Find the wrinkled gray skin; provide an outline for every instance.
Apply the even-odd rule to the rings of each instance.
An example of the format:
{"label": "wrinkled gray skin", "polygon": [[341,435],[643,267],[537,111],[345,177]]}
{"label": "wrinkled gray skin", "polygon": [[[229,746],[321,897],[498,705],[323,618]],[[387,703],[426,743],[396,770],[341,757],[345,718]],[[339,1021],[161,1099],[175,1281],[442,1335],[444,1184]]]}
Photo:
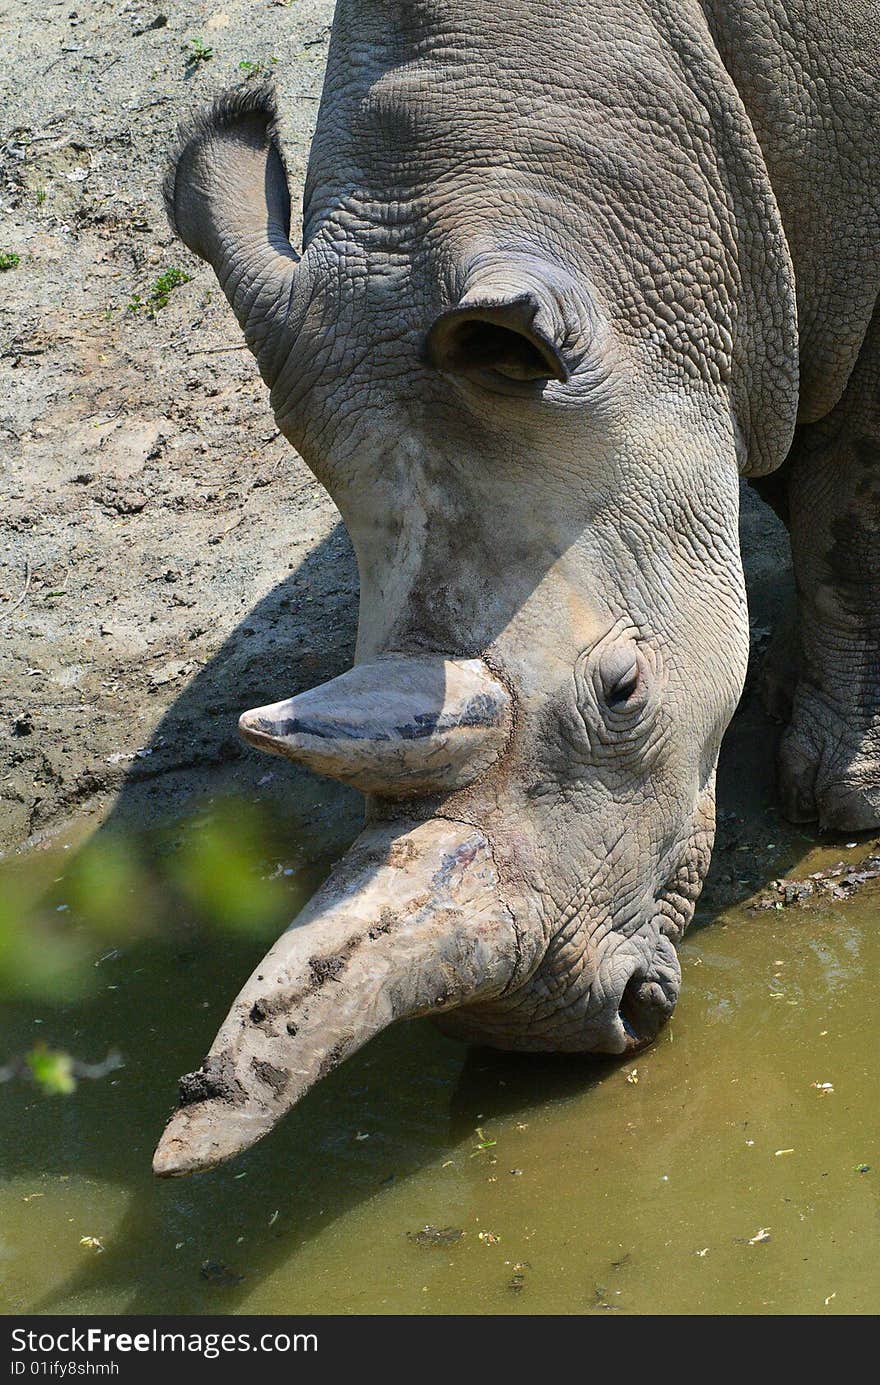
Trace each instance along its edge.
{"label": "wrinkled gray skin", "polygon": [[248,740],[367,788],[367,828],[350,855],[245,986],[201,1071],[190,1075],[155,1159],[160,1174],[215,1164],[260,1136],[328,1069],[401,1014],[439,1013],[448,1032],[507,1048],[623,1053],[651,1040],[674,1006],[681,982],[675,946],[690,919],[710,857],[718,747],[743,686],[749,635],[737,533],[738,476],[772,477],[770,499],[790,516],[799,595],[798,626],[768,675],[769,696],[791,716],[780,761],[783,800],[793,816],[853,830],[880,821],[877,403],[878,181],[875,141],[878,6],[851,0],[831,10],[817,0],[565,0],[339,0],[306,189],[301,259],[289,244],[289,201],[271,94],[249,86],[227,97],[185,134],[167,195],[178,234],[214,267],[269,385],[277,423],[337,502],[357,550],[362,592],[356,675],[242,720]]}

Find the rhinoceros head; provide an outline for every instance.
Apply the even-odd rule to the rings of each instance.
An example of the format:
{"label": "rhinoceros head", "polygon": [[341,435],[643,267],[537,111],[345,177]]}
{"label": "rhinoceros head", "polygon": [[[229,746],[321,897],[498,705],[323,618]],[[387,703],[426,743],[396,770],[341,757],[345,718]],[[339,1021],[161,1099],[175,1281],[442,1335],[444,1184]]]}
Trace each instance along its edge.
{"label": "rhinoceros head", "polygon": [[315,1081],[397,1017],[431,1014],[452,1034],[504,1048],[623,1054],[651,1040],[675,1004],[681,980],[675,946],[688,922],[707,866],[714,828],[714,775],[720,740],[742,689],[749,637],[737,538],[737,462],[743,446],[725,372],[726,322],[694,299],[689,333],[672,340],[644,322],[628,288],[632,252],[620,249],[618,280],[607,235],[594,253],[576,237],[568,205],[551,205],[549,179],[518,187],[516,171],[487,165],[476,173],[391,141],[378,82],[345,113],[331,100],[312,150],[302,258],[290,248],[288,187],[269,92],[255,86],[222,101],[186,135],[167,190],[172,220],[188,246],[212,263],[268,382],[278,424],[337,502],[356,549],[362,589],[356,667],[325,686],[243,714],[240,730],[250,743],[358,787],[367,795],[367,829],[243,988],[200,1071],[189,1076],[156,1156],[156,1172],[172,1175],[212,1165],[259,1139]]}

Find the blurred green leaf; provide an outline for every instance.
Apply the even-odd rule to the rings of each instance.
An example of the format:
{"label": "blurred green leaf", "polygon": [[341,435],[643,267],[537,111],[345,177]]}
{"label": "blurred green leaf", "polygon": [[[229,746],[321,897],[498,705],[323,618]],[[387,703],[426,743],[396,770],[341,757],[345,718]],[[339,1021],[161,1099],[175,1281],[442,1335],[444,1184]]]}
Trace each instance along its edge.
{"label": "blurred green leaf", "polygon": [[278,839],[272,818],[251,804],[225,799],[186,821],[129,833],[104,828],[67,856],[46,850],[0,864],[0,996],[49,1000],[72,1000],[93,993],[105,983],[97,964],[108,949],[183,929],[266,936],[291,918],[309,892],[311,880],[282,867],[278,858],[289,846]]}
{"label": "blurred green leaf", "polygon": [[188,901],[199,910],[205,922],[230,931],[247,933],[263,931],[290,911],[288,891],[280,881],[265,876],[265,847],[258,819],[241,805],[226,805],[188,835],[170,870],[175,883]]}
{"label": "blurred green leaf", "polygon": [[77,1081],[73,1071],[73,1059],[71,1055],[61,1050],[52,1050],[43,1043],[38,1043],[25,1057],[25,1061],[36,1083],[45,1095],[70,1095],[76,1090]]}
{"label": "blurred green leaf", "polygon": [[152,905],[150,883],[132,844],[116,833],[87,844],[73,863],[65,882],[65,896],[76,914],[89,930],[102,938],[117,941],[141,935],[151,927]]}
{"label": "blurred green leaf", "polygon": [[62,932],[48,912],[22,885],[4,880],[0,889],[0,995],[32,995],[48,998],[81,996],[93,988],[94,978],[88,953],[81,938],[73,936],[68,927]]}

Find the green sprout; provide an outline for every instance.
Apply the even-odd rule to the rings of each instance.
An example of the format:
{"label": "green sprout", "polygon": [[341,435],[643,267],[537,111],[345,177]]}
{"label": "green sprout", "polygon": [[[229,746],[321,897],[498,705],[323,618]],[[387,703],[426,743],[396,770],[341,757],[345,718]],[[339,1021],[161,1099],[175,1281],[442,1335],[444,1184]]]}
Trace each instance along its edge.
{"label": "green sprout", "polygon": [[478,1142],[473,1151],[470,1157],[473,1158],[490,1149],[496,1146],[497,1142],[496,1140],[486,1136],[481,1128],[477,1127],[475,1131]]}
{"label": "green sprout", "polygon": [[172,267],[159,275],[154,284],[150,295],[150,299],[156,309],[164,308],[167,304],[172,290],[190,281],[192,276],[178,268]]}
{"label": "green sprout", "polygon": [[0,252],[0,272],[8,271],[17,267],[20,263],[20,256],[14,252]]}
{"label": "green sprout", "polygon": [[243,60],[238,63],[238,69],[245,74],[246,78],[252,78],[257,76],[266,71],[268,66],[278,64],[278,57],[273,56],[266,61],[261,60],[257,61]]}
{"label": "green sprout", "polygon": [[171,292],[176,288],[190,281],[192,276],[180,268],[171,267],[157,277],[146,298],[137,293],[132,296],[127,306],[128,310],[133,313],[145,311],[150,318],[155,318],[157,312],[168,305]]}
{"label": "green sprout", "polygon": [[205,44],[201,37],[196,36],[189,40],[189,48],[185,50],[188,64],[192,66],[196,66],[200,63],[210,61],[213,56],[213,48]]}

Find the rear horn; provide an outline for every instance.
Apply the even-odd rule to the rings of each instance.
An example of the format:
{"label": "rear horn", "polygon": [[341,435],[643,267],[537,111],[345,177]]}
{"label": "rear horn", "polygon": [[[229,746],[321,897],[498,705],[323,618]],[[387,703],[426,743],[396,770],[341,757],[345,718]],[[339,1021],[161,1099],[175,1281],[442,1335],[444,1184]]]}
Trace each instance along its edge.
{"label": "rear horn", "polygon": [[510,693],[480,659],[390,657],[357,666],[334,680],[293,698],[243,713],[238,726],[243,738],[255,747],[284,757],[363,791],[393,797],[448,791],[461,788],[478,778],[501,754],[510,733],[512,717]]}

